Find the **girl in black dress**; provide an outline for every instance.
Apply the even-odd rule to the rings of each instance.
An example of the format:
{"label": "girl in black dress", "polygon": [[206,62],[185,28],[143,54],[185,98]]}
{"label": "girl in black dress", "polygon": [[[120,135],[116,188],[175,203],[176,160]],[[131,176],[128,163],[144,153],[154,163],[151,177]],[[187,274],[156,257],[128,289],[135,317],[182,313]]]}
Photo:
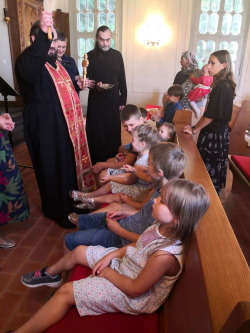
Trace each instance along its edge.
{"label": "girl in black dress", "polygon": [[228,122],[230,122],[232,114],[233,102],[235,95],[235,91],[236,85],[232,71],[232,65],[229,52],[225,50],[213,52],[210,56],[208,64],[208,70],[210,75],[214,78],[204,114],[200,121],[194,127],[186,126],[183,130],[185,133],[194,134],[200,130],[197,146],[216,190],[219,195],[221,188],[225,186],[228,160],[229,136]]}

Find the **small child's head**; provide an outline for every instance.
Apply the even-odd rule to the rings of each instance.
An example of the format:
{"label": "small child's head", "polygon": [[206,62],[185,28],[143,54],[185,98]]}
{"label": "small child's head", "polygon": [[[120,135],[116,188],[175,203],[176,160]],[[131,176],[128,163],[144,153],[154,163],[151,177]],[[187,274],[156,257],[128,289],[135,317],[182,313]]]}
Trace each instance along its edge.
{"label": "small child's head", "polygon": [[147,118],[147,112],[145,108],[141,107],[139,107],[139,108],[141,112],[141,114],[145,125]]}
{"label": "small child's head", "polygon": [[174,84],[168,89],[167,94],[165,92],[164,97],[165,95],[164,102],[167,101],[168,101],[172,103],[177,103],[178,101],[183,99],[184,95],[184,91],[181,85],[177,84]]}
{"label": "small child's head", "polygon": [[156,144],[150,149],[148,161],[148,171],[150,175],[153,179],[158,181],[164,177],[167,181],[179,177],[183,172],[186,166],[187,158],[185,154],[181,148],[177,144],[168,142],[162,142],[157,144]]}
{"label": "small child's head", "polygon": [[163,123],[159,126],[158,130],[163,140],[167,142],[173,142],[175,137],[176,131],[175,126],[173,124],[166,122],[164,123]]}
{"label": "small child's head", "polygon": [[209,72],[208,71],[208,64],[207,64],[202,67],[202,71],[200,72],[202,72],[202,76],[206,77],[204,76],[210,76]]}
{"label": "small child's head", "polygon": [[161,141],[161,138],[158,131],[154,128],[149,125],[146,125],[142,124],[137,127],[133,132],[132,137],[132,145],[134,150],[138,152],[142,152],[146,149],[150,149],[152,146]]}
{"label": "small child's head", "polygon": [[[171,227],[173,228],[172,241],[180,240],[182,244],[186,247],[189,242],[193,232],[197,226],[199,221],[207,211],[209,206],[209,198],[203,186],[184,179],[173,179],[166,184],[162,190],[160,198],[154,199],[153,212],[153,216],[160,222],[171,223],[168,221],[164,221],[164,216],[168,216],[164,212],[164,207],[160,207],[165,205],[172,216]],[[159,221],[159,212],[162,217],[162,221]],[[158,210],[162,208],[162,212]],[[161,202],[157,201],[161,200]]]}
{"label": "small child's head", "polygon": [[138,125],[143,124],[144,121],[143,120],[140,109],[136,106],[135,105],[127,104],[122,110],[120,114],[120,119],[123,124],[124,128],[128,133],[132,134],[133,131]]}

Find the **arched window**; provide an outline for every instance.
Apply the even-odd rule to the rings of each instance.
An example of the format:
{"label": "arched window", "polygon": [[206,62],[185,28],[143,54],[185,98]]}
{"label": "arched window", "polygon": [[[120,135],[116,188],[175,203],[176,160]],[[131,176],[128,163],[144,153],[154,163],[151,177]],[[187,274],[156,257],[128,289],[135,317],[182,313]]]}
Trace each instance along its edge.
{"label": "arched window", "polygon": [[239,87],[247,35],[247,33],[249,22],[249,8],[250,1],[244,0],[194,0],[192,27],[191,31],[194,32],[190,39],[190,49],[196,52],[200,68],[207,63],[211,53],[218,50],[228,50],[231,56],[233,67],[233,69],[237,84]]}

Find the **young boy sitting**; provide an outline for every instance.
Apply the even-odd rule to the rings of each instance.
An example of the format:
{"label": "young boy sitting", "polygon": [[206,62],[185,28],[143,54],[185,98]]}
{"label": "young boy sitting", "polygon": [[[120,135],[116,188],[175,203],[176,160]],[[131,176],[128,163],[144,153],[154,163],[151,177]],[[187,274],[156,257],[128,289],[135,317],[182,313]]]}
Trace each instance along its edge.
{"label": "young boy sitting", "polygon": [[163,100],[162,98],[163,106],[161,110],[160,108],[158,115],[150,117],[154,120],[160,124],[165,122],[172,123],[174,116],[176,111],[182,109],[182,107],[179,102],[179,101],[183,99],[184,95],[184,92],[183,87],[177,84],[173,84],[168,90],[168,91],[163,94]]}
{"label": "young boy sitting", "polygon": [[[114,158],[109,159],[105,162],[99,162],[95,164],[92,168],[92,173],[96,174],[100,173],[98,178],[100,179],[107,174],[107,168],[117,169],[121,168],[124,164],[128,164],[132,165],[135,161],[137,157],[137,153],[133,151],[132,146],[131,147],[126,154],[127,155],[120,156],[119,152]],[[127,104],[122,110],[120,114],[120,119],[122,123],[125,130],[131,135],[133,131],[136,127],[144,122],[139,108],[135,105]]]}
{"label": "young boy sitting", "polygon": [[[120,203],[113,204],[116,211],[105,213],[98,213],[98,210],[93,214],[76,216],[74,223],[78,225],[79,231],[65,235],[65,251],[74,249],[79,245],[101,245],[105,247],[121,247],[137,240],[142,233],[155,221],[151,214],[152,212],[153,199],[159,196],[159,188],[164,186],[171,179],[179,177],[183,172],[186,165],[186,156],[180,147],[173,143],[162,142],[155,145],[150,149],[148,164],[148,170],[150,177],[159,183],[151,198],[140,211],[133,210],[131,211],[120,211]],[[121,219],[119,222],[115,221]]]}

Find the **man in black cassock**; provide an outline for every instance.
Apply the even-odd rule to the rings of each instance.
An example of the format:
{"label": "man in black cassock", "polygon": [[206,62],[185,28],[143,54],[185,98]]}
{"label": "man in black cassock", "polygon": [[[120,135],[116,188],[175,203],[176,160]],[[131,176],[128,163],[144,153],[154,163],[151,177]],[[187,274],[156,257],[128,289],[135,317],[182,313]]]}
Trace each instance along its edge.
{"label": "man in black cassock", "polygon": [[40,192],[42,205],[42,211],[45,216],[55,221],[66,229],[73,226],[68,220],[68,215],[73,209],[72,203],[69,197],[69,190],[78,188],[74,150],[69,134],[67,125],[53,80],[45,66],[46,61],[55,68],[57,67],[56,62],[57,57],[56,52],[56,31],[54,30],[54,38],[52,42],[48,40],[47,29],[49,26],[53,28],[53,22],[51,13],[43,11],[40,23],[40,28],[36,23],[32,26],[30,34],[32,45],[24,50],[22,54],[17,58],[15,67],[16,75],[25,104],[24,113],[24,133],[36,176]]}
{"label": "man in black cassock", "polygon": [[[122,55],[119,51],[110,48],[112,35],[110,29],[106,26],[102,26],[98,28],[96,35],[96,42],[94,50],[90,51],[88,54],[89,65],[87,69],[88,71],[88,79],[96,81],[96,86],[92,89],[90,89],[88,101],[87,118],[86,129],[91,158],[93,165],[98,162],[103,162],[110,158],[115,156],[121,143],[121,134],[120,111],[126,103],[127,97],[127,91],[125,73]],[[109,90],[105,90],[98,87],[103,83],[114,84],[114,87]]]}

